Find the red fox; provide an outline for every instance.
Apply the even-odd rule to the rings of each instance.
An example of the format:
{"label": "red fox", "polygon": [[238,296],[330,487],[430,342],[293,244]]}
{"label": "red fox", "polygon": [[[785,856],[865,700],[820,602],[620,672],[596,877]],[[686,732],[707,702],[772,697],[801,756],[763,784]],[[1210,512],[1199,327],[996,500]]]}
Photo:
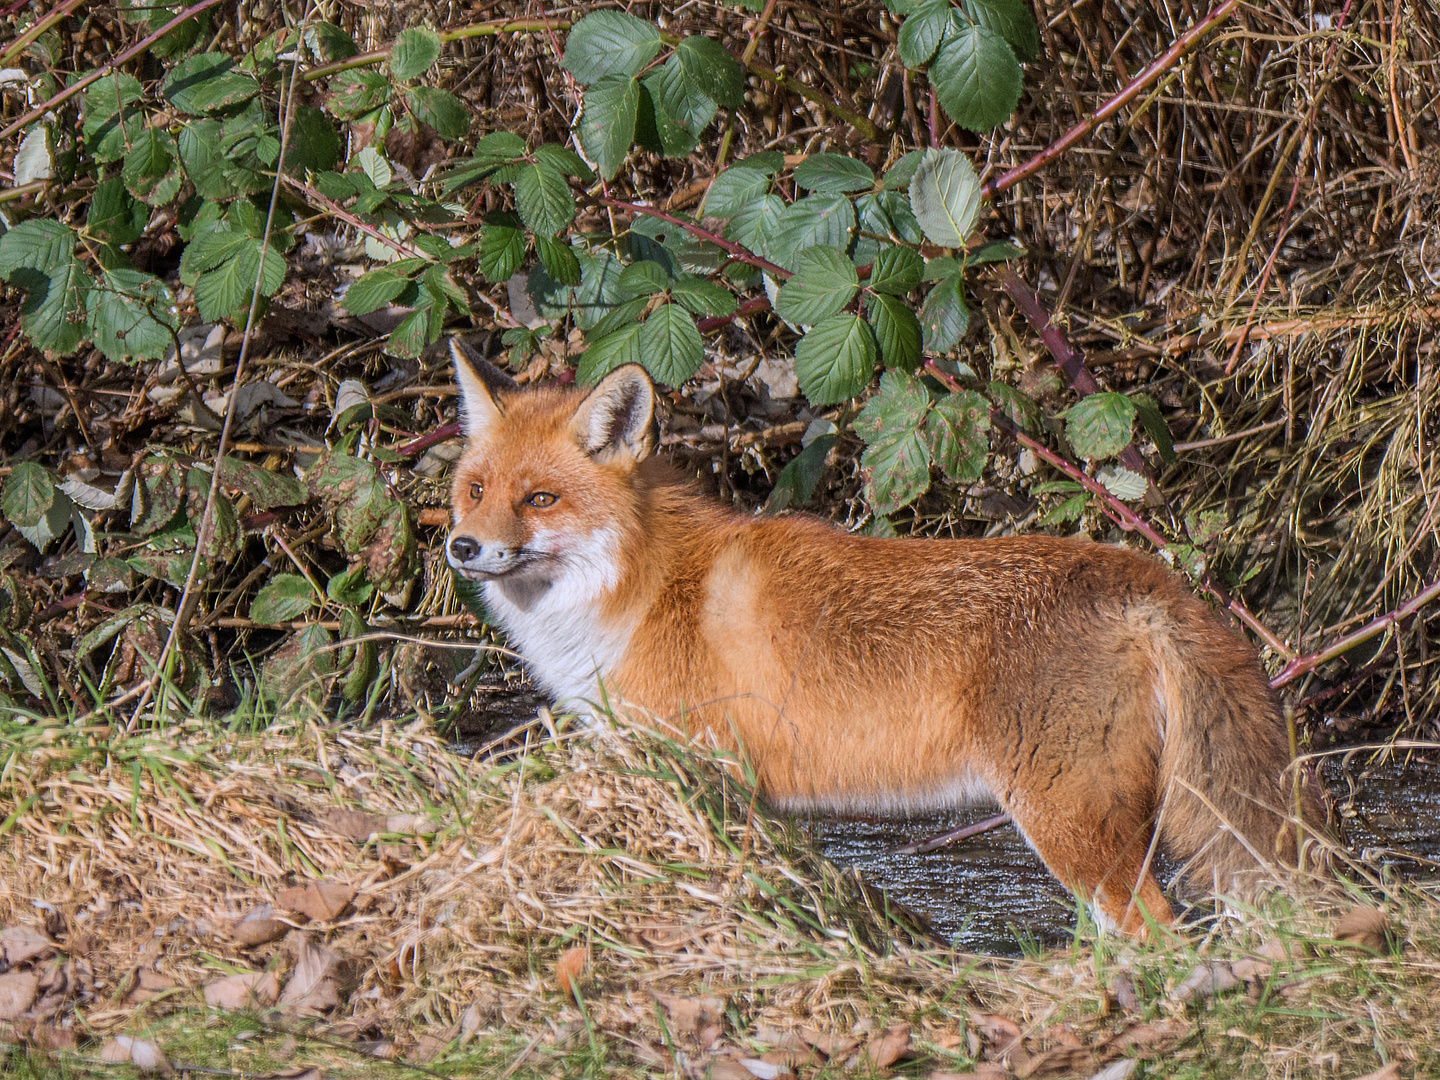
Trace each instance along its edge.
{"label": "red fox", "polygon": [[[1149,868],[1151,841],[1190,866],[1189,879],[1224,890],[1247,886],[1271,862],[1294,867],[1298,856],[1287,738],[1278,706],[1248,645],[1224,628],[1177,577],[1151,559],[1118,546],[1041,536],[972,540],[884,539],[856,536],[808,516],[752,517],[730,511],[692,490],[656,458],[653,382],[639,365],[618,367],[589,391],[553,386],[523,389],[458,341],[452,341],[466,444],[455,470],[448,563],[471,583],[536,680],[558,703],[625,702],[745,752],[766,798],[780,809],[915,813],[985,800],[999,803],[1056,878],[1095,905],[1100,923],[1137,935],[1174,917]],[[1306,825],[1323,823],[1318,797],[1306,789]]]}

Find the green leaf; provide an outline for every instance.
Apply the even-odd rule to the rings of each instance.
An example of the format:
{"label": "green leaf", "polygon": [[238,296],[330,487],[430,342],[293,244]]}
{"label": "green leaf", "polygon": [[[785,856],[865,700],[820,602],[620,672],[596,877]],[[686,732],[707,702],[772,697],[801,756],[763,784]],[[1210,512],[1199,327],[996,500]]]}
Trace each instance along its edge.
{"label": "green leaf", "polygon": [[902,63],[909,68],[917,68],[928,62],[934,55],[950,23],[951,11],[949,0],[925,0],[903,21],[898,34],[898,50]]}
{"label": "green leaf", "polygon": [[171,293],[157,277],[128,268],[118,267],[104,271],[87,295],[87,311],[96,346],[112,361],[159,359],[174,341],[171,332],[176,322]]}
{"label": "green leaf", "polygon": [[581,270],[578,260],[569,245],[559,240],[543,236],[535,236],[536,250],[542,264],[553,279],[561,285],[574,286],[581,284]]}
{"label": "green leaf", "polygon": [[47,470],[35,463],[22,461],[15,464],[5,482],[3,494],[0,498],[0,511],[9,522],[18,527],[34,527],[42,521],[55,502],[56,488]]}
{"label": "green leaf", "polygon": [[1167,424],[1156,402],[1148,395],[1141,393],[1133,393],[1129,398],[1135,406],[1142,425],[1155,444],[1165,464],[1172,464],[1177,460],[1172,437]]}
{"label": "green leaf", "polygon": [[898,297],[880,294],[872,297],[869,312],[879,347],[880,359],[885,366],[912,372],[919,364],[922,338],[920,324],[913,310]]}
{"label": "green leaf", "polygon": [[13,285],[27,290],[21,308],[22,326],[32,343],[40,349],[60,355],[69,355],[85,337],[83,318],[85,298],[92,280],[73,255],[75,235],[69,228],[47,219],[31,219],[16,226],[0,237],[0,273]]}
{"label": "green leaf", "polygon": [[611,313],[622,300],[622,291],[617,284],[625,268],[617,256],[605,249],[599,248],[590,253],[579,251],[580,281],[574,292],[574,314],[576,323],[589,336],[601,336],[601,332],[592,335],[592,330]]}
{"label": "green leaf", "polygon": [[767,239],[779,229],[785,205],[778,195],[766,194],[759,197],[735,214],[725,229],[724,236],[757,254],[763,254]]}
{"label": "green leaf", "polygon": [[365,580],[365,567],[356,565],[331,577],[327,583],[326,590],[327,598],[341,604],[356,606],[366,603],[374,593],[374,586]]}
{"label": "green leaf", "polygon": [[1082,492],[1067,499],[1041,517],[1040,524],[1045,525],[1055,525],[1078,519],[1083,513],[1090,500],[1089,492]]}
{"label": "green leaf", "polygon": [[330,80],[328,94],[325,100],[325,108],[340,120],[356,120],[382,106],[389,100],[390,83],[382,74],[369,70],[361,69],[342,72]]}
{"label": "green leaf", "polygon": [[478,265],[482,274],[491,282],[507,281],[518,269],[523,260],[526,248],[525,237],[518,218],[504,213],[487,215],[486,222],[481,231]]}
{"label": "green leaf", "polygon": [[829,452],[839,439],[833,432],[818,436],[782,469],[771,492],[764,505],[763,513],[773,514],[785,509],[802,507],[810,501],[826,471]]}
{"label": "green leaf", "polygon": [[255,79],[247,75],[231,71],[234,62],[227,54],[216,52],[196,55],[183,60],[172,69],[163,83],[162,92],[181,112],[197,115],[220,111],[243,103],[256,95],[260,88]]}
{"label": "green leaf", "polygon": [[698,88],[686,77],[679,56],[672,55],[669,60],[646,76],[643,81],[655,104],[676,123],[680,125],[692,136],[700,134],[714,118],[717,106],[715,100]]}
{"label": "green leaf", "polygon": [[297,574],[280,574],[273,577],[256,595],[250,606],[249,618],[258,624],[269,625],[284,623],[304,616],[313,607],[316,598],[314,589],[306,578]]}
{"label": "green leaf", "polygon": [[133,142],[130,151],[125,157],[120,176],[131,193],[151,206],[162,206],[173,200],[178,193],[182,178],[178,166],[178,152],[174,139],[160,128],[146,127]]}
{"label": "green leaf", "polygon": [[1014,112],[1022,87],[1022,72],[1011,47],[998,33],[979,25],[971,25],[960,29],[943,43],[928,73],[941,107],[957,124],[972,131],[985,132],[1004,122]]}
{"label": "green leaf", "polygon": [[262,267],[260,253],[264,249],[263,275],[260,281],[260,296],[272,296],[283,283],[287,270],[284,256],[272,246],[263,245],[261,241],[247,237],[234,256],[214,269],[201,274],[194,287],[196,305],[202,319],[208,322],[217,321],[249,306]]}
{"label": "green leaf", "polygon": [[1033,62],[1037,59],[1039,47],[1039,30],[1033,13],[1024,0],[962,0],[961,5],[963,11],[975,22],[1001,35],[1011,47],[1018,59],[1025,62]]}
{"label": "green leaf", "polygon": [[873,332],[867,323],[857,315],[841,314],[829,317],[816,325],[796,344],[795,368],[800,387],[812,405],[821,406],[839,403],[857,395],[868,385],[874,370],[877,348]]}
{"label": "green leaf", "polygon": [[419,120],[428,125],[443,139],[456,139],[464,137],[468,133],[470,122],[470,112],[459,98],[445,90],[426,86],[406,89],[407,101]]}
{"label": "green leaf", "polygon": [[864,162],[844,155],[832,153],[818,153],[808,157],[795,168],[792,178],[799,187],[822,194],[838,194],[871,189],[875,181],[874,173]]}
{"label": "green leaf", "polygon": [[554,236],[571,223],[576,213],[575,199],[564,176],[554,169],[540,164],[522,166],[514,182],[517,208],[526,226],[537,235]]}
{"label": "green leaf", "polygon": [[964,301],[963,277],[957,273],[939,282],[927,295],[920,313],[924,351],[943,355],[958,343],[969,327],[969,313]]}
{"label": "green leaf", "polygon": [[910,199],[915,215],[926,235],[934,243],[945,247],[963,248],[975,225],[979,210],[981,187],[973,166],[966,155],[956,150],[928,150],[912,179],[909,188]]}
{"label": "green leaf", "polygon": [[771,190],[772,180],[767,172],[741,165],[734,165],[719,174],[711,183],[705,196],[703,216],[725,219],[731,219],[748,211]]}
{"label": "green leaf", "polygon": [[698,144],[698,139],[658,101],[654,88],[657,83],[657,72],[653,72],[642,81],[633,139],[635,144],[648,151],[668,158],[683,158],[692,153]]}
{"label": "green leaf", "polygon": [[611,371],[628,363],[641,363],[640,340],[642,324],[634,323],[591,341],[578,361],[576,379],[580,385],[592,385]]}
{"label": "green leaf", "polygon": [[844,196],[810,195],[795,202],[783,211],[773,232],[767,237],[761,237],[767,258],[792,271],[798,267],[800,253],[807,248],[819,245],[827,245],[843,250],[848,248],[855,221],[854,207]]}
{"label": "green leaf", "polygon": [[563,146],[548,143],[537,146],[534,151],[534,157],[539,164],[552,170],[562,176],[577,177],[587,181],[594,179],[594,175],[581,157],[573,151]]}
{"label": "green leaf", "polygon": [[698,369],[704,358],[703,342],[691,315],[678,305],[667,303],[654,310],[641,327],[638,342],[640,361],[657,381],[668,386],[679,387]]}
{"label": "green leaf", "polygon": [[736,299],[730,291],[712,282],[690,275],[683,275],[674,281],[671,287],[672,297],[694,314],[710,316],[731,316],[737,309]]}
{"label": "green leaf", "polygon": [[658,263],[650,260],[638,260],[625,267],[618,276],[616,287],[619,296],[627,298],[642,295],[646,296],[665,291],[670,287],[672,279],[666,269]]}
{"label": "green leaf", "polygon": [[295,506],[305,501],[305,495],[298,481],[292,476],[266,469],[258,465],[227,455],[221,459],[220,468],[221,482],[230,489],[248,495],[257,510],[263,511],[278,507]]}
{"label": "green leaf", "polygon": [[364,315],[376,311],[396,298],[410,283],[409,275],[389,267],[383,267],[367,273],[354,282],[345,293],[342,304],[352,315]]}
{"label": "green leaf", "polygon": [[402,81],[413,79],[425,73],[438,59],[442,50],[441,40],[434,31],[424,27],[416,27],[402,32],[397,38],[390,54],[389,61],[390,70],[393,77]]}
{"label": "green leaf", "polygon": [[1131,428],[1137,412],[1136,405],[1125,395],[1113,392],[1101,392],[1088,395],[1064,413],[1066,438],[1079,456],[1088,459],[1100,459],[1115,456],[1131,441]]}
{"label": "green leaf", "polygon": [[227,169],[227,159],[222,151],[223,131],[222,125],[214,119],[191,121],[181,129],[177,142],[179,155],[188,176],[195,187],[197,195],[206,200],[226,199],[241,193],[241,187],[236,183],[236,179]]}
{"label": "green leaf", "polygon": [[35,218],[16,225],[0,236],[0,275],[7,275],[19,268],[28,268],[47,272],[64,266],[74,260],[75,233],[67,227],[51,219]]}
{"label": "green leaf", "polygon": [[854,265],[842,251],[830,246],[814,246],[800,252],[793,276],[781,286],[775,302],[775,312],[788,321],[800,325],[813,325],[842,310],[854,297],[858,289],[858,276]]}
{"label": "green leaf", "polygon": [[607,75],[635,76],[655,57],[663,44],[659,29],[651,23],[621,12],[605,10],[591,13],[572,26],[561,65],[583,85],[589,86]]}
{"label": "green leaf", "polygon": [[871,290],[896,296],[903,296],[920,285],[923,271],[923,261],[917,253],[909,249],[897,246],[886,246],[879,251],[872,266],[871,274],[866,284]]}
{"label": "green leaf", "polygon": [[1027,393],[1007,384],[992,380],[988,385],[988,389],[1002,411],[1011,421],[1024,430],[1032,434],[1039,433],[1041,414],[1039,406]]}
{"label": "green leaf", "polygon": [[1024,249],[1004,241],[995,241],[983,245],[972,251],[967,251],[964,256],[965,266],[976,266],[994,262],[1007,261],[1022,257],[1027,253]]}
{"label": "green leaf", "polygon": [[313,22],[306,25],[305,40],[317,57],[325,62],[335,62],[350,58],[359,52],[358,47],[348,33],[335,24],[327,22]]}
{"label": "green leaf", "polygon": [[100,182],[93,193],[87,219],[87,230],[115,246],[132,243],[141,236],[149,219],[149,209],[130,195],[122,179],[118,177]]}
{"label": "green leaf", "polygon": [[675,56],[686,79],[692,86],[722,106],[738,110],[743,104],[744,70],[722,45],[708,37],[696,35],[686,38],[676,47]]}
{"label": "green leaf", "polygon": [[143,97],[143,89],[139,81],[131,75],[111,73],[91,85],[84,94],[82,133],[95,159],[104,162],[120,160],[144,129],[144,119],[139,110],[131,106]]}
{"label": "green leaf", "polygon": [[913,150],[908,152],[885,173],[882,182],[882,189],[886,191],[907,192],[914,174],[925,157],[925,151]]}
{"label": "green leaf", "polygon": [[333,169],[339,161],[342,147],[340,134],[322,111],[311,106],[299,105],[295,112],[290,139],[286,149],[284,168],[288,173],[302,175],[307,171],[320,172]]}
{"label": "green leaf", "polygon": [[1123,500],[1133,501],[1143,498],[1149,486],[1147,478],[1143,475],[1117,464],[1112,464],[1099,467],[1095,473],[1095,479],[1113,495]]}
{"label": "green leaf", "polygon": [[640,100],[640,83],[635,78],[618,75],[608,75],[598,80],[585,90],[583,109],[575,131],[581,146],[589,158],[595,162],[601,178],[611,180],[622,166],[634,140]]}
{"label": "green leaf", "polygon": [[861,461],[866,478],[866,497],[877,514],[888,515],[911,503],[930,487],[930,452],[921,431],[930,407],[929,394],[917,380],[902,372],[891,370],[882,375],[879,389],[856,418],[855,429],[867,443]]}
{"label": "green leaf", "polygon": [[938,399],[926,420],[925,429],[933,460],[953,480],[967,482],[978,480],[981,476],[988,452],[988,433],[990,426],[989,404],[983,396],[973,391],[961,390]]}

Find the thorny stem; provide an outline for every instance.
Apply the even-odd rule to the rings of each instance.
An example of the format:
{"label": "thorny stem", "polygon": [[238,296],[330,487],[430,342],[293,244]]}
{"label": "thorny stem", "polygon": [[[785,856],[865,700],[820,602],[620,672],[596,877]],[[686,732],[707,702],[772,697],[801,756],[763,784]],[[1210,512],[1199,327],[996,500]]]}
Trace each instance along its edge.
{"label": "thorny stem", "polygon": [[739,261],[755,266],[780,279],[788,279],[791,275],[790,271],[760,256],[753,254],[737,243],[727,240],[718,234],[657,208],[618,200],[606,195],[594,196],[582,192],[583,197],[599,204],[659,219],[678,226],[698,238],[720,247]]}
{"label": "thorny stem", "polygon": [[1413,615],[1422,607],[1440,596],[1440,580],[1431,584],[1399,607],[1373,620],[1364,626],[1342,637],[1323,650],[1291,659],[1281,671],[1271,682],[1272,687],[1279,687],[1379,635],[1391,626]]}
{"label": "thorny stem", "polygon": [[[504,33],[544,33],[548,31],[569,29],[572,24],[569,20],[530,19],[526,20],[495,20],[437,32],[441,42],[447,43],[468,38],[498,35]],[[339,61],[311,68],[301,78],[307,82],[345,71],[378,64],[388,59],[394,44],[390,47],[361,54]]]}
{"label": "thorny stem", "polygon": [[82,0],[66,0],[60,6],[44,16],[0,53],[0,66],[7,65],[22,53],[27,46],[38,38],[47,30],[66,17],[84,1]]}

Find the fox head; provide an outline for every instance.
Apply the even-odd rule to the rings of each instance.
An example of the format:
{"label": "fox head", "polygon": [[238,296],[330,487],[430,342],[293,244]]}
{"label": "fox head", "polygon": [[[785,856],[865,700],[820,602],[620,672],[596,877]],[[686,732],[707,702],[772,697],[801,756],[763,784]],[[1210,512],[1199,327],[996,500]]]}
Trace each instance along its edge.
{"label": "fox head", "polygon": [[619,547],[626,532],[634,527],[633,473],[655,448],[654,387],[646,371],[634,363],[614,370],[589,392],[552,386],[524,389],[457,339],[450,340],[459,391],[465,450],[456,467],[452,496],[452,529],[447,542],[447,560],[458,572],[475,581],[508,581],[518,585],[553,581],[572,572],[614,585]]}

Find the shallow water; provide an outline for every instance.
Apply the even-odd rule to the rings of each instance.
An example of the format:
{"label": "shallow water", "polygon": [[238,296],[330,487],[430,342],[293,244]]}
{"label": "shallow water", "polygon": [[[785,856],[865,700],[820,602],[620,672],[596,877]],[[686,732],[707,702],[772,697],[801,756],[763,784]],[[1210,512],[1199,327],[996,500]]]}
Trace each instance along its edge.
{"label": "shallow water", "polygon": [[[935,851],[917,855],[894,854],[894,849],[993,816],[995,807],[982,806],[945,813],[907,818],[807,816],[797,822],[821,852],[839,866],[858,869],[867,883],[883,892],[890,901],[923,918],[936,933],[967,951],[1013,956],[1029,946],[1059,946],[1070,940],[1075,923],[1073,898],[1048,872],[1010,824]],[[1341,815],[1349,848],[1381,873],[1409,879],[1435,879],[1440,868],[1440,765],[1401,754],[1367,767],[1368,753],[1327,758],[1321,775]],[[509,718],[533,716],[533,699],[512,699],[502,690],[491,705],[497,715],[512,707]],[[473,753],[485,742],[474,732],[456,750]]]}

